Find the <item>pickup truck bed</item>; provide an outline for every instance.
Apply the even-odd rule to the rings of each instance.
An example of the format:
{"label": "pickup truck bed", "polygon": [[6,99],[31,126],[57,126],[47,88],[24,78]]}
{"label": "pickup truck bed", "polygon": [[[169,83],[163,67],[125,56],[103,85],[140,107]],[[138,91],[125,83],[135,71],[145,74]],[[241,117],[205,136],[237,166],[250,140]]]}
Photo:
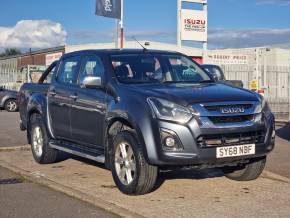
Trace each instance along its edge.
{"label": "pickup truck bed", "polygon": [[39,96],[42,96],[40,95],[46,96],[49,88],[49,84],[42,84],[24,83],[20,90],[21,94],[20,96],[19,94],[18,100],[19,104],[19,108],[21,124],[20,123],[21,129],[27,129],[27,116],[28,112],[27,109],[28,107],[29,109],[28,104],[33,104],[33,101],[27,101],[27,99],[31,99],[31,96],[35,96],[36,99],[38,95]]}

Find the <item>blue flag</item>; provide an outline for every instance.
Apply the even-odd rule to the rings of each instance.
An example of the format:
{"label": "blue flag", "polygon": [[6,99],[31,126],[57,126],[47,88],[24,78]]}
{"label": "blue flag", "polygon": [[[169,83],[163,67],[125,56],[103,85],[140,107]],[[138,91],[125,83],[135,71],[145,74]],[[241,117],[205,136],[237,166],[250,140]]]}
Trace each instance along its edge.
{"label": "blue flag", "polygon": [[101,16],[112,18],[121,19],[121,0],[96,0],[96,15]]}

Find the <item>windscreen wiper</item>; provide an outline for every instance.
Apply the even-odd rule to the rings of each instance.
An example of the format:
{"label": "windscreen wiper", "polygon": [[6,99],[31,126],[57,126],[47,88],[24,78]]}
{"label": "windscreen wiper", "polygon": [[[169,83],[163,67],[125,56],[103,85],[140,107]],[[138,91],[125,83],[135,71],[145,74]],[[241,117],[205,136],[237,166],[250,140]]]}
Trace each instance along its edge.
{"label": "windscreen wiper", "polygon": [[199,83],[214,83],[214,81],[212,80],[204,80],[202,81],[197,82]]}
{"label": "windscreen wiper", "polygon": [[215,81],[209,80],[205,80],[203,81],[167,81],[161,82],[167,84],[182,83],[192,83],[196,84],[203,83],[211,83]]}

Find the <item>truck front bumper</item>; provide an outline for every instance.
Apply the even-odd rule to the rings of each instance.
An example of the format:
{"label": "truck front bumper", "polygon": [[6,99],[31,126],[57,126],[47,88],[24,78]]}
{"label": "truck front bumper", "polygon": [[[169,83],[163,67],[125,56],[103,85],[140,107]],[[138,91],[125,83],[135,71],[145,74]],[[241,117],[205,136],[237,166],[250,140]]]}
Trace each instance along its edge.
{"label": "truck front bumper", "polygon": [[[253,158],[265,156],[274,149],[275,127],[275,123],[274,116],[271,114],[270,116],[261,118],[260,120],[253,122],[249,125],[240,124],[235,126],[218,128],[211,128],[204,126],[199,118],[192,119],[187,125],[183,125],[162,121],[157,121],[154,125],[155,134],[154,139],[157,149],[157,157],[149,159],[149,163],[160,166],[193,166],[202,168],[203,167],[215,167],[239,163]],[[255,144],[255,154],[243,156],[221,158],[217,158],[217,148],[220,147],[241,145],[244,144]],[[169,151],[164,148],[162,137],[162,132],[163,130],[173,133],[179,141],[181,148],[174,151]],[[219,145],[211,146],[213,145],[207,146],[206,141],[207,138],[213,139],[217,138],[223,142]],[[235,138],[240,139],[240,141],[232,144],[225,144],[226,138]]]}

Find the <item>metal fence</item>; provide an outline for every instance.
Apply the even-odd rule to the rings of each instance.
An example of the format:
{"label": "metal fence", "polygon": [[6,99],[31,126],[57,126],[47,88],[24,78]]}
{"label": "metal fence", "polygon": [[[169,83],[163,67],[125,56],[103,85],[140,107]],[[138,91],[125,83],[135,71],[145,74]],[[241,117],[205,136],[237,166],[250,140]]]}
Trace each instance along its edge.
{"label": "metal fence", "polygon": [[[255,66],[243,65],[223,65],[222,67],[228,80],[242,80],[245,88],[250,89],[250,83],[253,79],[258,78],[259,84],[265,91],[265,96],[270,104],[271,108],[275,115],[277,120],[286,121],[290,121],[290,67],[272,66],[259,66],[258,71]],[[26,72],[24,71],[21,72],[14,69],[0,67],[0,86],[3,86],[8,89],[14,90],[18,90],[23,83],[26,82]]]}
{"label": "metal fence", "polygon": [[5,87],[6,89],[13,90],[19,90],[20,87],[23,83],[25,79],[24,78],[25,75],[19,71],[18,70],[4,67],[0,67],[0,87]]}
{"label": "metal fence", "polygon": [[227,79],[232,80],[242,80],[245,88],[250,89],[250,82],[254,79],[258,78],[259,87],[265,91],[265,97],[268,101],[272,110],[275,115],[276,119],[282,121],[290,121],[290,78],[290,67],[274,66],[259,66],[257,71],[256,66],[240,65],[224,65],[222,67],[225,73]]}

